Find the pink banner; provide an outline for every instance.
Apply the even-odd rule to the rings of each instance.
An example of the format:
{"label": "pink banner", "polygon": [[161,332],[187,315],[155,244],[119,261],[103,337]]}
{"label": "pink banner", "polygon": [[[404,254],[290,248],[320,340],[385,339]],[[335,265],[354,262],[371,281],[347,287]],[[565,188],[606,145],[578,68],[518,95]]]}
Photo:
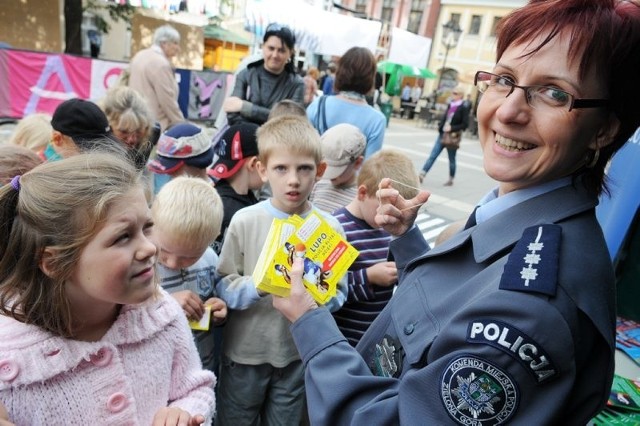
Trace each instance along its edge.
{"label": "pink banner", "polygon": [[8,74],[8,55],[6,50],[0,49],[0,117],[13,117],[12,112],[11,114],[10,90]]}
{"label": "pink banner", "polygon": [[11,116],[20,117],[37,112],[53,113],[58,104],[67,99],[75,97],[87,99],[90,93],[91,65],[91,59],[64,55],[55,55],[40,53],[9,50],[8,73],[11,77],[10,82],[11,104]]}
{"label": "pink banner", "polygon": [[[65,55],[7,49],[0,49],[0,117],[22,118],[27,115],[38,112],[52,114],[58,105],[65,100],[76,97],[97,102],[104,96],[107,90],[117,84],[121,73],[128,67],[129,63]],[[176,70],[179,74],[184,76],[185,80],[180,86],[179,104],[190,120],[211,120],[218,116],[223,101],[232,87],[233,78],[232,74],[204,71],[195,73],[194,79],[190,70]]]}
{"label": "pink banner", "polygon": [[89,99],[95,102],[101,99],[105,94],[108,89],[117,85],[122,71],[128,67],[128,63],[99,60],[94,59],[92,62],[90,94]]}

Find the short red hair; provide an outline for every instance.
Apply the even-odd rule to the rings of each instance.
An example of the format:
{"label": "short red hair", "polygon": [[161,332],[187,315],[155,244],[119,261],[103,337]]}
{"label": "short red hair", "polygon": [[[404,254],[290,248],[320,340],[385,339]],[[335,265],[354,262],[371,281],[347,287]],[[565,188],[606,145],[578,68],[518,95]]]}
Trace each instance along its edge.
{"label": "short red hair", "polygon": [[570,37],[571,42],[569,56],[570,61],[579,61],[579,77],[583,79],[591,66],[595,67],[596,75],[602,80],[609,95],[611,111],[621,123],[613,142],[600,150],[600,158],[593,177],[594,183],[599,188],[591,188],[599,191],[604,179],[604,167],[609,159],[632,135],[640,125],[640,0],[531,0],[526,6],[515,10],[499,22],[497,30],[497,60],[501,58],[507,48],[513,45],[528,42],[540,36],[546,36],[539,46],[532,46],[531,55],[562,33]]}

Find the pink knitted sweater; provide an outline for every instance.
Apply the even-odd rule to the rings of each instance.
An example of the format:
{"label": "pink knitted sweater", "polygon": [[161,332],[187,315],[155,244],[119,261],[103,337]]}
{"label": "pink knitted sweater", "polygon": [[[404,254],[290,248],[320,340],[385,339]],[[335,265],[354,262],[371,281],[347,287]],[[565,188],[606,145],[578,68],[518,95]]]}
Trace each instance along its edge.
{"label": "pink knitted sweater", "polygon": [[96,342],[85,342],[61,338],[34,326],[23,324],[0,314],[0,401],[6,406],[11,420],[17,425],[71,424],[84,425],[150,425],[156,412],[165,405],[179,407],[193,414],[203,414],[209,423],[215,409],[214,390],[215,376],[202,368],[185,316],[176,301],[163,291],[159,297],[139,305],[123,306],[118,318],[103,338]]}

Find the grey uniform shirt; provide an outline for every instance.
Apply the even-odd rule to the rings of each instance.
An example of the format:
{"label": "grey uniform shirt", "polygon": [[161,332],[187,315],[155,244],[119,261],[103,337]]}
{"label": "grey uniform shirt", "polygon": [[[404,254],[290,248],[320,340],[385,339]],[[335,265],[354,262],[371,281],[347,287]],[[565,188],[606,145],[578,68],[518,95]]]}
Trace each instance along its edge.
{"label": "grey uniform shirt", "polygon": [[614,278],[605,242],[595,217],[596,197],[573,185],[566,185],[523,201],[454,236],[431,251],[416,228],[390,244],[401,277],[397,292],[355,349],[351,349],[324,308],[307,313],[292,326],[292,334],[306,367],[305,378],[311,423],[320,425],[365,424],[585,424],[604,406],[612,381],[615,327]]}

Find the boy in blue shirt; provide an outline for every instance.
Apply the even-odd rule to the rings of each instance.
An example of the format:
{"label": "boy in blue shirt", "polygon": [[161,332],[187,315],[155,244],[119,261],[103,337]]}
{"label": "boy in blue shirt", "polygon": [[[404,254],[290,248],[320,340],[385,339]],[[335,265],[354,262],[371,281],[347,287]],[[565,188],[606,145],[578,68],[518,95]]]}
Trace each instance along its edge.
{"label": "boy in blue shirt", "polygon": [[[333,217],[314,208],[307,197],[324,170],[319,134],[305,117],[283,116],[267,121],[257,132],[259,159],[258,169],[263,181],[270,183],[272,194],[270,198],[252,206],[239,210],[233,217],[226,234],[220,257],[218,291],[232,311],[225,326],[218,398],[216,425],[261,424],[301,424],[304,398],[303,367],[289,331],[289,322],[273,308],[271,295],[259,293],[251,277],[274,218],[284,219],[294,214],[305,217],[314,211],[322,216],[330,225],[344,236],[341,226]],[[339,309],[346,299],[346,276],[338,283],[338,294],[326,304],[333,311]]]}

